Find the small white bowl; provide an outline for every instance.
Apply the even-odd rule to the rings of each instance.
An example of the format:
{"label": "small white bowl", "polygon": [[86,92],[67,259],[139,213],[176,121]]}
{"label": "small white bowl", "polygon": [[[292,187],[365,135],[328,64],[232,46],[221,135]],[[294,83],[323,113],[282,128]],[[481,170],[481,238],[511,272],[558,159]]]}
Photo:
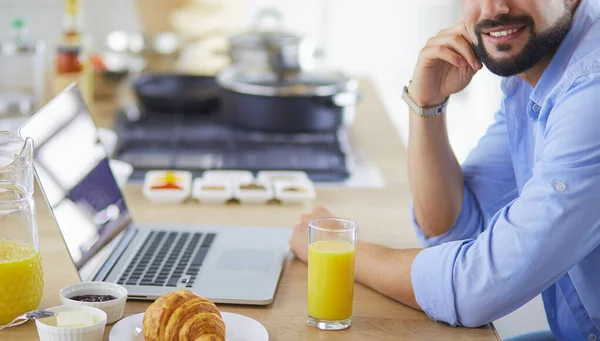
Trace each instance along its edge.
{"label": "small white bowl", "polygon": [[235,185],[239,183],[248,183],[253,181],[254,179],[252,172],[248,171],[221,170],[220,170],[209,170],[204,172],[202,177],[205,181],[210,182],[215,182],[220,181],[225,182],[229,182]]}
{"label": "small white bowl", "polygon": [[98,308],[83,306],[58,306],[47,309],[48,310],[57,313],[68,311],[82,311],[92,315],[96,322],[92,326],[68,328],[56,327],[56,316],[38,320],[35,321],[40,341],[102,341],[107,320],[107,316],[105,312]]}
{"label": "small white bowl", "polygon": [[[143,191],[144,196],[155,203],[180,203],[186,200],[191,195],[192,179],[192,173],[185,171],[173,171],[158,170],[147,172],[144,180]],[[183,189],[153,189],[152,186],[162,177],[168,172],[174,173],[181,180],[179,184]]]}
{"label": "small white bowl", "polygon": [[[285,181],[281,180],[279,181],[275,181],[274,185],[275,189],[275,197],[283,203],[290,204],[301,204],[310,201],[314,200],[316,197],[316,193],[315,188],[313,183],[309,181]],[[298,189],[294,191],[288,189]]]}
{"label": "small white bowl", "polygon": [[306,172],[298,171],[260,171],[257,175],[257,180],[260,181],[270,183],[274,183],[277,181],[293,181],[300,182],[302,181],[311,182]]}
{"label": "small white bowl", "polygon": [[[252,204],[262,204],[266,203],[274,197],[272,188],[271,184],[264,182],[255,181],[250,183],[241,183],[236,185],[234,193],[235,198],[239,200],[241,203]],[[264,187],[264,189],[245,189],[245,187],[250,185],[258,185]]]}
{"label": "small white bowl", "polygon": [[[222,181],[207,181],[201,178],[196,178],[193,183],[192,196],[194,198],[205,204],[222,204],[233,198],[233,190],[234,186],[230,182]],[[220,187],[224,188],[222,190],[218,189],[205,189],[211,186]]]}
{"label": "small white bowl", "polygon": [[[104,282],[83,282],[69,285],[61,289],[59,293],[61,303],[66,306],[84,306],[98,308],[104,311],[107,315],[107,323],[110,324],[115,322],[122,318],[124,311],[128,293],[125,287],[114,283]],[[79,295],[111,295],[116,297],[115,300],[100,302],[83,302],[70,299],[70,298]]]}

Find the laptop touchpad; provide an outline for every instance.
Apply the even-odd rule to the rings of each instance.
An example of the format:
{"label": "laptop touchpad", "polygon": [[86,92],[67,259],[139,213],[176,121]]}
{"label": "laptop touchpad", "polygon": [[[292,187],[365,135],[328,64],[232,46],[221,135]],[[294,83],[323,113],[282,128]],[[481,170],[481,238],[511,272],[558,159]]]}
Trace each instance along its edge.
{"label": "laptop touchpad", "polygon": [[273,251],[250,249],[231,249],[223,252],[218,262],[217,269],[220,270],[247,271],[270,272],[275,256]]}

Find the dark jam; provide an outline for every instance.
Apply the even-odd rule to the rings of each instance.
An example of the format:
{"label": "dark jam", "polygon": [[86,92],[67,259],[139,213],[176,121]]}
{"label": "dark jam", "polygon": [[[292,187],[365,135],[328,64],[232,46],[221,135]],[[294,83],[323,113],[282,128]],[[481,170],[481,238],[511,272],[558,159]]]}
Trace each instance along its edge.
{"label": "dark jam", "polygon": [[110,295],[80,295],[72,297],[69,299],[84,302],[104,302],[113,300],[117,299],[117,297]]}

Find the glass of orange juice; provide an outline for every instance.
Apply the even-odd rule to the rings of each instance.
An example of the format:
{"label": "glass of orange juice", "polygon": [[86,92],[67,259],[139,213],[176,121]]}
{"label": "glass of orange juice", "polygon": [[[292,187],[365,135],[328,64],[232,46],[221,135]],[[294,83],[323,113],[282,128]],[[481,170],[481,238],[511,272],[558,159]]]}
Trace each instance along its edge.
{"label": "glass of orange juice", "polygon": [[352,323],[354,284],[355,250],[357,235],[357,225],[353,221],[335,218],[323,218],[310,221],[309,226],[308,273],[308,321],[310,325],[322,330],[341,330],[350,327]]}
{"label": "glass of orange juice", "polygon": [[0,131],[0,325],[6,324],[19,315],[37,308],[40,303],[43,292],[43,278],[37,231],[35,209],[33,195],[33,166],[32,162],[33,144],[31,139],[24,141],[10,133]]}

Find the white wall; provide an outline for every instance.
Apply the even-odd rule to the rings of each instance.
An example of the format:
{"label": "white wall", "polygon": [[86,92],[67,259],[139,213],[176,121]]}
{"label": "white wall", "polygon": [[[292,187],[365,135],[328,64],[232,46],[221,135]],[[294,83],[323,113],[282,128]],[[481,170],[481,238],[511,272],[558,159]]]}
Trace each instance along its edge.
{"label": "white wall", "polygon": [[[279,8],[283,12],[287,26],[292,30],[310,35],[318,44],[326,47],[326,64],[356,75],[367,75],[373,79],[402,138],[406,141],[408,134],[408,112],[400,97],[403,85],[409,81],[419,51],[429,37],[434,35],[441,29],[456,23],[460,17],[459,0],[302,0],[246,0],[248,20],[257,9],[267,6]],[[499,79],[486,72],[481,72],[463,93],[453,96],[449,110],[449,131],[452,145],[459,159],[463,160],[490,123],[500,100]],[[63,0],[0,0],[0,34],[7,32],[8,24],[14,16],[24,16],[33,35],[44,38],[51,43],[56,41],[60,31]],[[98,47],[102,46],[103,37],[112,30],[140,30],[140,24],[136,14],[134,0],[84,0],[86,30],[94,36]],[[504,337],[535,329],[547,328],[540,299],[537,298],[524,308],[497,322],[498,331]]]}

